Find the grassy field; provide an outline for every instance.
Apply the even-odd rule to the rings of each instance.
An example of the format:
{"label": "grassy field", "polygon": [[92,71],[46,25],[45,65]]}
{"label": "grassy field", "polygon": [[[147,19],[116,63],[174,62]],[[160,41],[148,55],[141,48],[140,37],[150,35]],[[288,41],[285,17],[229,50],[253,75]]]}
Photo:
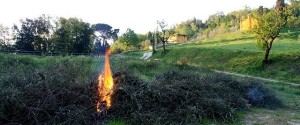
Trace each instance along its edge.
{"label": "grassy field", "polygon": [[158,49],[158,52],[153,55],[152,59],[159,59],[165,62],[170,63],[190,65],[192,66],[201,67],[239,73],[246,74],[254,76],[267,78],[291,82],[300,83],[300,40],[298,40],[298,35],[300,32],[296,30],[286,30],[279,39],[274,42],[270,55],[271,64],[266,67],[261,67],[261,62],[263,55],[263,51],[262,51],[256,47],[256,41],[252,33],[244,32],[237,32],[219,35],[214,38],[200,41],[196,42],[177,45],[167,47],[167,51],[162,53],[162,49]]}
{"label": "grassy field", "polygon": [[[243,32],[237,31],[239,32],[234,32],[230,33],[222,34],[210,39],[206,39],[201,41],[197,44],[202,46],[200,47],[211,48],[221,49],[238,50],[243,51],[258,52],[262,52],[261,50],[256,47],[256,40],[254,36],[255,35],[250,32]],[[279,38],[275,40],[272,48],[271,52],[276,54],[292,52],[299,52],[300,42],[300,36],[298,37],[300,33],[299,29],[285,29]]]}

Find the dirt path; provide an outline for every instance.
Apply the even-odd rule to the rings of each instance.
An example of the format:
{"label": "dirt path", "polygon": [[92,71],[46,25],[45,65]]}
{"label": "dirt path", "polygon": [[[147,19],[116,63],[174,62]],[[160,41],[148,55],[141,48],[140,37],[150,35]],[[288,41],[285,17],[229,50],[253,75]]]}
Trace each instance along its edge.
{"label": "dirt path", "polygon": [[300,83],[296,84],[298,83],[294,83],[282,81],[271,79],[266,78],[258,77],[247,75],[242,74],[234,73],[224,71],[216,70],[212,70],[218,73],[222,73],[235,76],[243,77],[257,79],[264,81],[280,83],[282,83],[294,86],[300,86]]}

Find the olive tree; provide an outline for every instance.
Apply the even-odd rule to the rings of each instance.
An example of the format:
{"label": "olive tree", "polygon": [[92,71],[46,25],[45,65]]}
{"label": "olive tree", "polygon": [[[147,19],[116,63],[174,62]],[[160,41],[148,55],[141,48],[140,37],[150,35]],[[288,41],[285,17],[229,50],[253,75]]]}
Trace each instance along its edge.
{"label": "olive tree", "polygon": [[287,22],[287,15],[288,15],[285,10],[284,4],[282,4],[282,0],[277,0],[277,5],[275,9],[269,11],[259,12],[262,14],[257,13],[255,16],[256,20],[257,18],[258,23],[253,30],[255,34],[257,41],[257,43],[258,47],[264,50],[264,56],[262,61],[262,65],[268,64],[269,62],[269,57],[270,51],[272,48],[273,43],[276,38],[279,37],[281,30],[283,29]]}

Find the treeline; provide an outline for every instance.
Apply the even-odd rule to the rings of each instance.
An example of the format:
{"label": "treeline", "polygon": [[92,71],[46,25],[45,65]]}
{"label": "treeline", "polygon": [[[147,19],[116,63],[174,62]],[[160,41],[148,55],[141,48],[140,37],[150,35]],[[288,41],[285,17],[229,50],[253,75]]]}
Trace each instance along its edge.
{"label": "treeline", "polygon": [[[12,38],[16,41],[14,45],[10,45],[8,41],[9,28],[0,25],[0,50],[17,50],[34,51],[49,52],[72,53],[89,53],[93,52],[98,53],[109,44],[107,41],[116,41],[112,47],[115,52],[121,52],[125,50],[140,49],[148,49],[152,44],[163,43],[164,46],[168,38],[173,34],[186,34],[189,40],[200,40],[213,37],[219,34],[236,31],[240,29],[240,21],[245,19],[249,16],[252,16],[259,11],[267,12],[272,11],[276,8],[269,8],[259,7],[255,9],[252,9],[246,6],[244,9],[237,11],[233,11],[227,14],[222,12],[218,12],[212,15],[205,21],[195,18],[189,19],[174,26],[168,26],[165,21],[159,21],[158,25],[159,29],[150,33],[145,34],[137,34],[130,28],[118,38],[119,29],[113,29],[110,25],[101,23],[95,24],[90,24],[77,18],[62,18],[55,19],[51,17],[43,15],[37,18],[31,19],[26,18],[20,21],[21,24],[13,26]],[[296,0],[290,0],[288,4],[286,4],[286,12],[289,13],[285,27],[292,28],[299,28],[300,24],[300,1]],[[152,38],[149,34],[153,34]]]}
{"label": "treeline", "polygon": [[[233,11],[225,15],[223,12],[218,12],[210,16],[209,17],[206,21],[203,21],[199,19],[193,18],[176,25],[173,29],[176,33],[180,34],[184,34],[188,36],[189,39],[202,39],[211,38],[219,34],[236,31],[239,30],[241,20],[245,20],[248,16],[254,16],[254,12],[255,13],[259,11],[259,9],[263,9],[263,11],[270,11],[276,9],[274,8],[270,8],[258,7],[254,9],[248,8],[250,7],[245,6],[245,8],[241,10],[237,11]],[[288,4],[286,4],[287,8],[287,11],[289,14],[286,27],[289,28],[299,28],[300,26],[300,1],[298,0],[290,0]]]}
{"label": "treeline", "polygon": [[93,52],[98,53],[108,46],[108,39],[116,40],[118,38],[117,34],[119,31],[119,29],[114,29],[109,25],[100,23],[92,25],[77,18],[68,18],[61,17],[57,19],[44,15],[41,15],[40,17],[32,19],[27,18],[20,20],[20,25],[14,25],[12,29],[12,40],[16,41],[12,46],[9,42],[9,28],[5,27],[1,25],[0,29],[1,33],[0,50],[10,50],[31,51],[35,51],[47,53],[49,52],[68,53],[89,53]]}
{"label": "treeline", "polygon": [[[165,39],[169,38],[173,34],[181,34],[186,35],[190,41],[198,41],[203,39],[212,38],[219,34],[221,34],[235,31],[240,30],[240,22],[248,18],[248,16],[255,17],[259,11],[262,12],[267,12],[274,11],[276,8],[266,8],[262,6],[252,9],[245,5],[245,8],[241,10],[231,12],[225,15],[224,12],[218,12],[209,16],[209,18],[205,21],[195,18],[189,19],[174,26],[164,27],[163,29],[159,28],[155,31],[151,32],[144,36],[148,36],[146,42],[145,39],[135,40],[136,36],[133,31],[129,29],[125,34],[121,35],[125,37],[132,36],[131,39],[121,40],[121,39],[116,42],[112,47],[119,52],[124,50],[141,48],[139,49],[148,49],[149,46],[155,46],[154,44],[164,43],[161,38]],[[284,3],[285,9],[285,13],[286,12],[288,16],[286,20],[286,25],[284,25],[284,28],[300,28],[300,1],[294,0],[290,0],[289,3]],[[158,23],[157,27],[160,27],[159,23]],[[163,22],[166,24],[166,22],[162,21],[157,22]]]}

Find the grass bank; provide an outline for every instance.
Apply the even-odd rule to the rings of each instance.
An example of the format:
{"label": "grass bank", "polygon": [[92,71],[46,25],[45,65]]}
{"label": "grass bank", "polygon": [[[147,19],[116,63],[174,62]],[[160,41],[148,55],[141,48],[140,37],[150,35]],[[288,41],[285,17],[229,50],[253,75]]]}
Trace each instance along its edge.
{"label": "grass bank", "polygon": [[160,48],[152,57],[152,59],[158,59],[167,63],[177,64],[181,64],[220,70],[231,72],[233,72],[255,76],[291,82],[300,83],[300,42],[298,37],[299,31],[297,30],[286,30],[274,43],[269,58],[271,60],[271,64],[266,67],[262,67],[261,63],[263,56],[263,51],[262,51],[256,47],[256,40],[252,34],[245,32],[237,32],[219,35],[214,38],[200,41],[193,43],[181,44],[167,47],[167,51],[163,52]]}

